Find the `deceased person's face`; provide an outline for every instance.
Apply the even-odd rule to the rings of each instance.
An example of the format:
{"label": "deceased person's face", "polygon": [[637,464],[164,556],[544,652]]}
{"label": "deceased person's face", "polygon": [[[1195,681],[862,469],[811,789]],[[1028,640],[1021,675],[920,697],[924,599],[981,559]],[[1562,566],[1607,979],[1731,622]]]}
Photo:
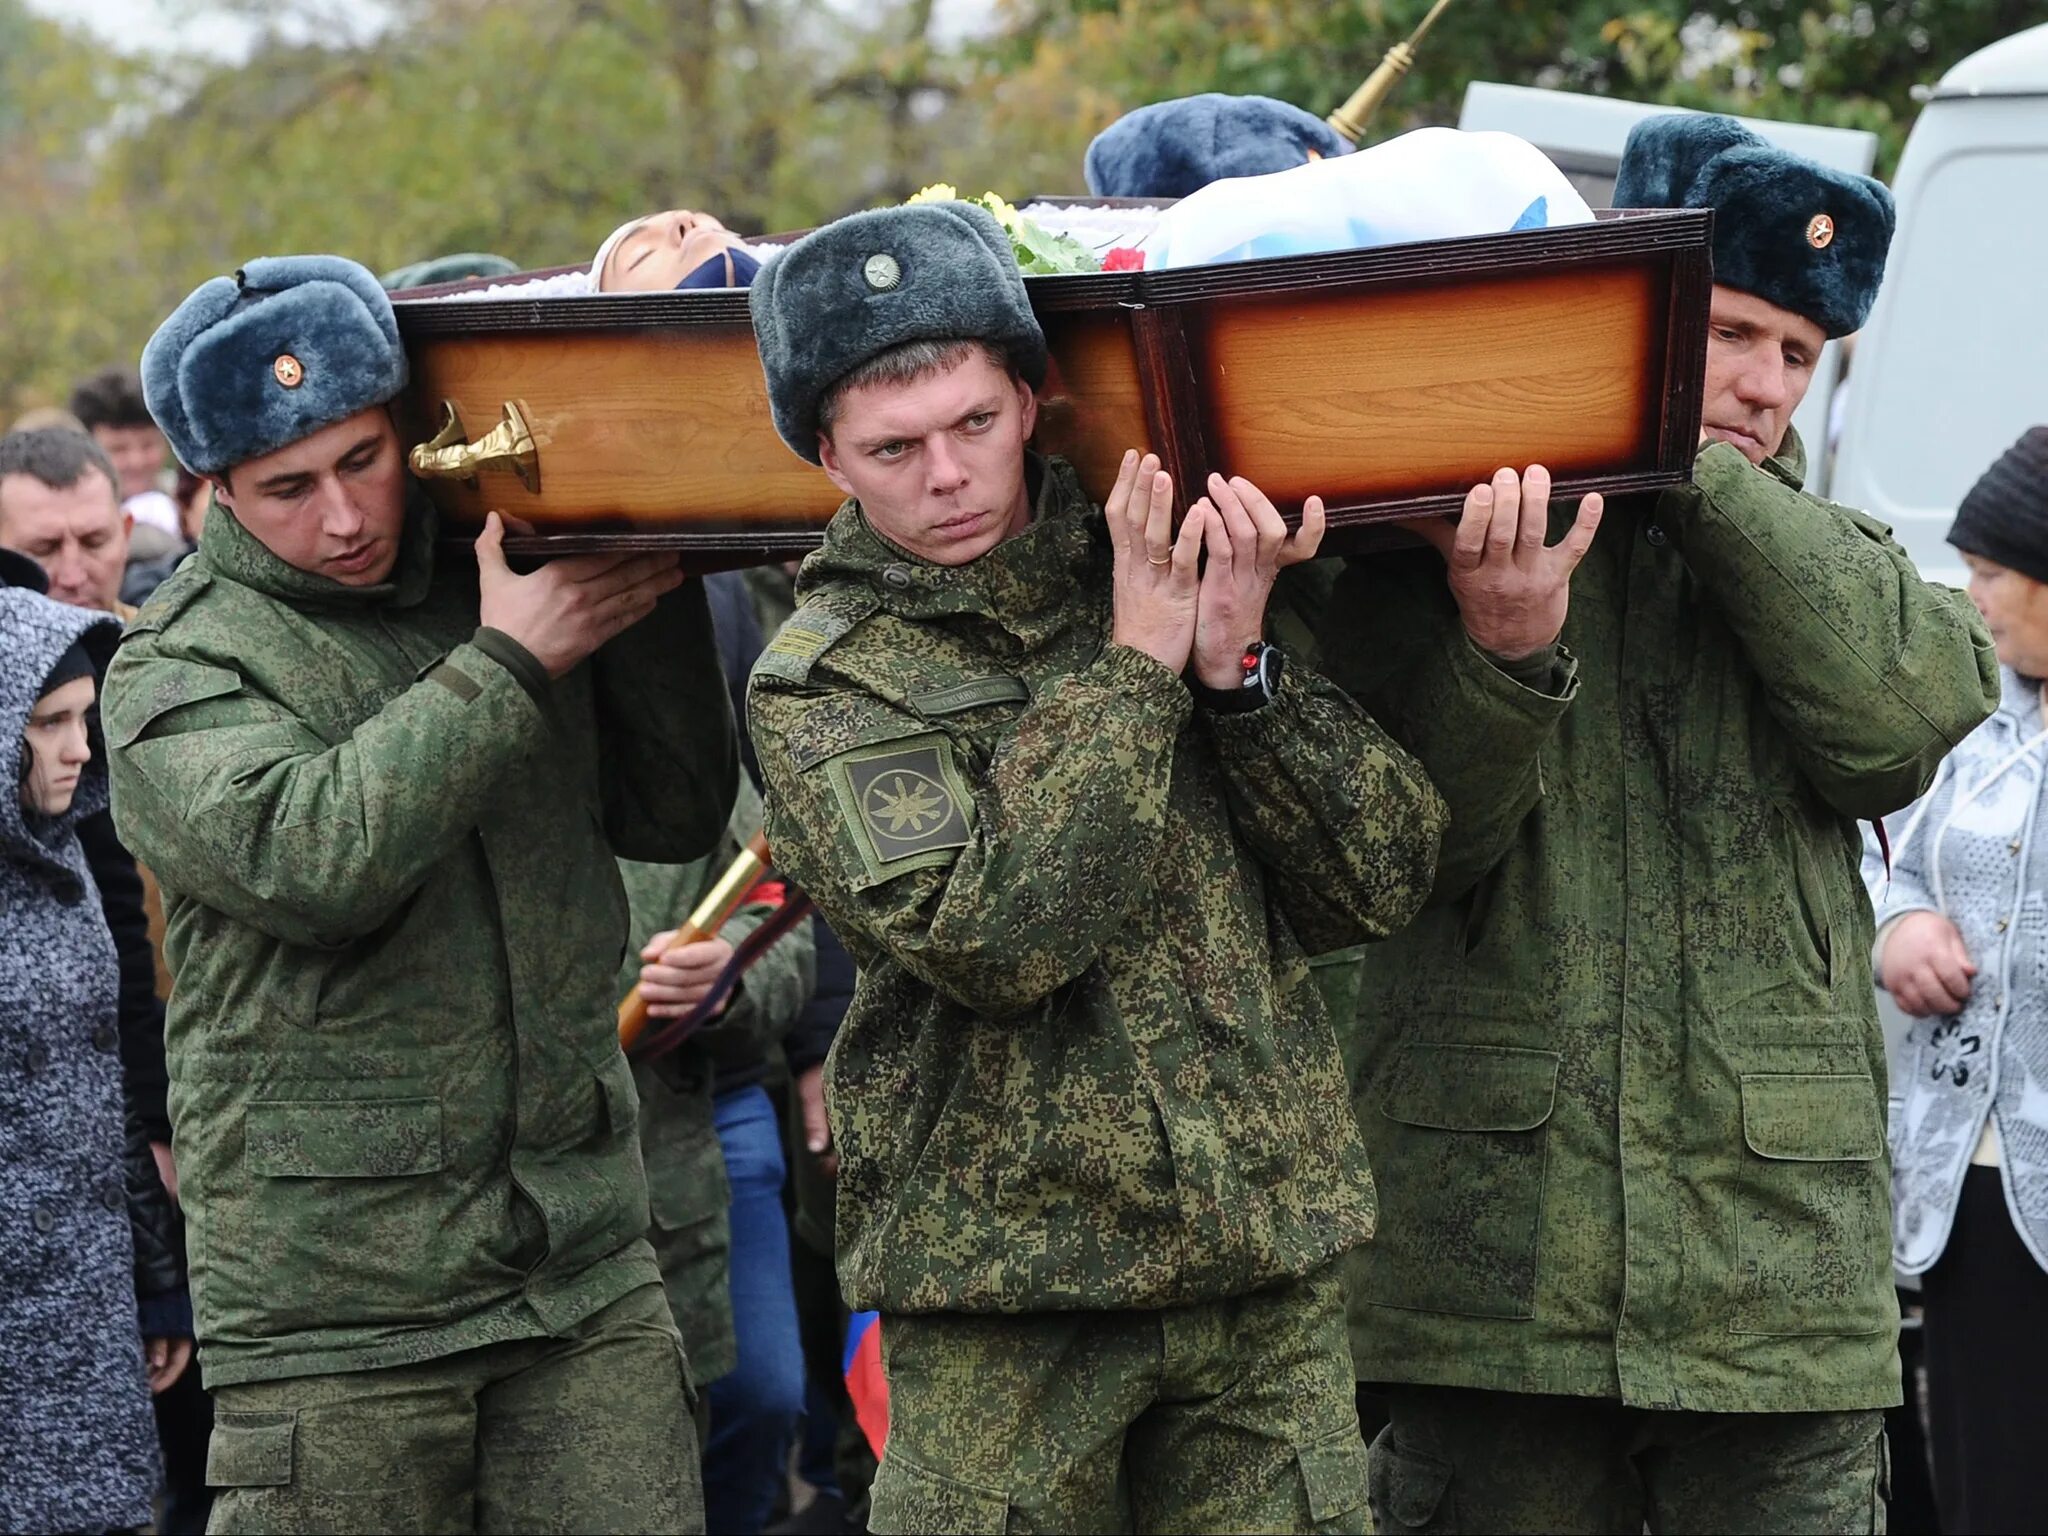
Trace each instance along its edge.
{"label": "deceased person's face", "polygon": [[673,290],[694,271],[739,243],[739,239],[711,214],[679,208],[647,217],[627,232],[610,250],[596,285],[604,292],[648,292]]}

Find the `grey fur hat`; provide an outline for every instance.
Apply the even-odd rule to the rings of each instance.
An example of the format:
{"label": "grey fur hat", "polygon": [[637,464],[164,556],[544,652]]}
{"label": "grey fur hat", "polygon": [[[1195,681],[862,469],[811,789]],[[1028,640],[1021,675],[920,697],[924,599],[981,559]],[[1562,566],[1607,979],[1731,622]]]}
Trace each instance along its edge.
{"label": "grey fur hat", "polygon": [[1860,329],[1868,316],[1881,282],[1895,225],[1895,204],[1890,190],[1873,178],[1845,173],[1775,147],[1729,116],[1674,112],[1638,122],[1626,141],[1612,200],[1616,208],[1714,208],[1714,282],[1745,291],[1814,322],[1832,339]]}
{"label": "grey fur hat", "polygon": [[357,263],[334,255],[253,259],[232,277],[211,279],[189,295],[153,335],[142,356],[145,402],[179,460],[196,475],[215,474],[288,445],[371,406],[387,403],[405,387],[409,372],[391,304],[374,276]]}
{"label": "grey fur hat", "polygon": [[781,437],[799,457],[818,464],[819,403],[830,388],[863,363],[896,346],[919,340],[983,340],[1003,349],[1033,389],[1043,385],[1048,362],[1046,345],[1006,232],[986,210],[960,201],[891,207],[847,216],[810,234],[765,264],[750,291],[750,309],[775,424]]}
{"label": "grey fur hat", "polygon": [[1308,163],[1311,150],[1324,158],[1337,158],[1353,147],[1324,121],[1299,108],[1269,97],[1205,93],[1148,105],[1129,112],[1098,134],[1085,152],[1084,173],[1090,192],[1098,196],[1179,198],[1221,179],[1268,174]]}

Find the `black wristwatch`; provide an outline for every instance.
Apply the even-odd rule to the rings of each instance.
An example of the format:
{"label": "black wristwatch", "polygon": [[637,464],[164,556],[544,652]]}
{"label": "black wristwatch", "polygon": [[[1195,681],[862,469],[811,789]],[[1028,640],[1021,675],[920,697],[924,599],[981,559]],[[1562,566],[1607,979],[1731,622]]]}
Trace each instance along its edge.
{"label": "black wristwatch", "polygon": [[1222,689],[1209,688],[1197,678],[1190,678],[1190,686],[1197,703],[1212,713],[1227,714],[1250,712],[1264,706],[1276,696],[1280,686],[1284,657],[1278,648],[1261,640],[1247,646],[1240,660],[1241,680],[1236,687]]}

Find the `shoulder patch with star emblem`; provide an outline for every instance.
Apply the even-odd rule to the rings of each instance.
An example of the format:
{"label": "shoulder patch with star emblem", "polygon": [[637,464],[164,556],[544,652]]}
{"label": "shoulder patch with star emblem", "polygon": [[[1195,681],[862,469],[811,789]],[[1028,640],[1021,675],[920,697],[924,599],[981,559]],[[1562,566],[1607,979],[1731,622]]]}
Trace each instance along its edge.
{"label": "shoulder patch with star emblem", "polygon": [[914,869],[944,865],[970,840],[974,805],[955,763],[949,738],[939,732],[857,748],[831,759],[824,767],[863,864],[865,878],[854,883],[862,890]]}

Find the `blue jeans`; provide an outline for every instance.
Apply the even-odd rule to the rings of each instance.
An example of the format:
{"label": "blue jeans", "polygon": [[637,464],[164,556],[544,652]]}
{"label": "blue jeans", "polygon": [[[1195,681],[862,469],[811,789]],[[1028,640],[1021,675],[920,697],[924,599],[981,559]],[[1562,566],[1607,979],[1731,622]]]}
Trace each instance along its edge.
{"label": "blue jeans", "polygon": [[782,1194],[786,1171],[780,1131],[770,1098],[761,1086],[749,1085],[716,1096],[713,1109],[731,1190],[731,1247],[729,1280],[738,1356],[737,1368],[708,1387],[711,1429],[702,1464],[707,1529],[747,1536],[760,1532],[786,1479],[789,1457],[804,1415],[805,1379],[790,1261],[789,1235]]}

